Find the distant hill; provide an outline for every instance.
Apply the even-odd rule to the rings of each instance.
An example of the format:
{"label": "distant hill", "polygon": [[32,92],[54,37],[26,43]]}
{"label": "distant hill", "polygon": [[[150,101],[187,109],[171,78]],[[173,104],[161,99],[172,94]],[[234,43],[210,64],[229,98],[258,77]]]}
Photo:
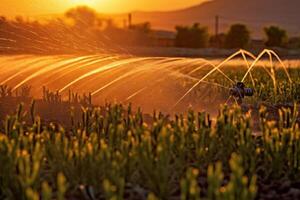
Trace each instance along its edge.
{"label": "distant hill", "polygon": [[289,34],[293,36],[297,35],[300,36],[300,0],[213,0],[192,7],[180,10],[164,12],[133,12],[133,23],[145,22],[146,21],[151,22],[152,26],[157,29],[161,29],[174,30],[175,25],[185,25],[192,24],[196,22],[209,27],[211,31],[213,31],[215,15],[220,15],[221,31],[227,30],[232,23],[242,23],[247,24],[250,28],[254,37],[262,37],[263,33],[262,28],[267,25],[279,25],[288,30]]}

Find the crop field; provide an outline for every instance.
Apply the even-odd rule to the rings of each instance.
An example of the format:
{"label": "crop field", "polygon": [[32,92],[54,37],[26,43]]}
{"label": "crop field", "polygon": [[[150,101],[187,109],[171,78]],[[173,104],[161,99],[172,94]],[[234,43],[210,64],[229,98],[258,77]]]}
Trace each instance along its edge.
{"label": "crop field", "polygon": [[[258,57],[246,51],[241,50],[226,59],[200,59],[157,57],[136,57],[124,55],[62,56],[1,56],[0,61],[0,117],[2,121],[0,128],[0,199],[59,200],[94,200],[98,199],[115,200],[200,200],[239,200],[272,199],[295,200],[300,199],[300,131],[299,125],[300,79],[300,63],[296,60],[281,60],[275,52],[265,49]],[[243,82],[246,86],[255,92],[244,99],[231,93],[237,82]]]}

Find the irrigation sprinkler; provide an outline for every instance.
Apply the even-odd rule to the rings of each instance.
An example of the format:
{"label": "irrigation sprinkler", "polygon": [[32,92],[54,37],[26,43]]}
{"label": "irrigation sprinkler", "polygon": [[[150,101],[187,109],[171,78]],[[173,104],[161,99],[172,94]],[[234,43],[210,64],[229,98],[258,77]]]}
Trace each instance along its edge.
{"label": "irrigation sprinkler", "polygon": [[246,96],[250,97],[254,95],[254,89],[252,88],[246,88],[244,83],[242,82],[237,82],[230,90],[230,95],[238,100],[237,101],[237,102],[240,106],[243,102],[243,100]]}

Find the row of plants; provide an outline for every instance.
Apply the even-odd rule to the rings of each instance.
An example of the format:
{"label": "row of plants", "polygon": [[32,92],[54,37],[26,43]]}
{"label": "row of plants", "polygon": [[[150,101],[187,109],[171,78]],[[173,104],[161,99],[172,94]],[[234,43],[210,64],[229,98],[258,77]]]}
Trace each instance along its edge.
{"label": "row of plants", "polygon": [[[42,124],[40,117],[34,115],[35,111],[32,111],[32,123],[25,122],[25,113],[20,105],[15,114],[7,117],[0,135],[0,199],[47,199],[107,199],[111,200],[128,199],[182,199],[251,200],[257,198],[263,198],[267,195],[272,195],[276,198],[289,197],[293,198],[300,190],[297,185],[300,175],[300,131],[297,122],[298,115],[296,104],[293,109],[279,109],[279,121],[273,121],[269,120],[266,108],[262,107],[259,112],[260,133],[254,132],[251,113],[243,113],[240,107],[233,107],[223,106],[214,120],[207,114],[190,111],[185,115],[166,116],[161,113],[154,112],[152,117],[145,117],[141,110],[133,111],[131,106],[106,104],[103,108],[82,108],[82,119],[76,123],[71,111],[70,119],[72,126],[68,128],[52,123]],[[286,190],[281,190],[283,183],[290,183]],[[276,189],[275,193],[271,186]]]}
{"label": "row of plants", "polygon": [[72,104],[80,104],[84,106],[88,106],[92,105],[92,96],[90,92],[88,95],[84,94],[81,95],[70,90],[68,92],[68,97],[67,101],[65,101],[61,93],[58,92],[60,91],[56,91],[54,92],[44,86],[43,89],[43,95],[42,100],[45,102],[55,104],[60,104],[66,102]]}
{"label": "row of plants", "polygon": [[[57,91],[53,92],[48,88],[44,86],[42,92],[42,101],[47,103],[58,104],[65,102],[72,104],[80,104],[86,106],[92,105],[92,97],[91,93],[87,94],[88,95],[84,94],[81,95],[70,90],[69,90],[68,94],[68,98],[66,102],[62,95]],[[9,86],[7,85],[0,85],[0,100],[5,99],[13,99],[11,98],[19,99],[26,102],[33,99],[31,96],[31,91],[32,87],[26,85],[19,88],[15,90]]]}
{"label": "row of plants", "polygon": [[[261,65],[253,69],[248,75],[244,81],[246,86],[254,89],[254,96],[246,99],[245,103],[256,104],[265,103],[269,105],[282,104],[293,104],[293,102],[300,103],[300,78],[299,80],[300,70],[296,68],[288,68],[287,71],[292,80],[289,81],[286,71],[281,68],[277,68],[273,73],[271,68],[263,68]],[[223,105],[229,96],[229,90],[234,84],[234,83],[242,81],[247,71],[247,68],[240,66],[242,67],[227,67],[221,68],[222,71],[227,77],[217,71],[210,75],[193,90],[194,97],[201,97],[201,101],[210,103],[213,102],[217,102],[217,99],[223,99]],[[211,66],[206,68],[202,68],[191,75],[194,78],[204,77],[212,70]],[[181,84],[189,88],[193,87],[197,80],[186,80]],[[229,81],[230,78],[233,82]],[[197,100],[199,103],[199,98]]]}

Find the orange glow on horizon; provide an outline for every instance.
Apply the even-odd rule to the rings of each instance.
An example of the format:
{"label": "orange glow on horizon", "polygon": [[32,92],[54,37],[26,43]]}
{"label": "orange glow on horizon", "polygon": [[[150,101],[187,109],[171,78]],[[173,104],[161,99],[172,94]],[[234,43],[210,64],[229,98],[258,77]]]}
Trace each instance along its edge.
{"label": "orange glow on horizon", "polygon": [[156,11],[171,10],[183,8],[202,3],[208,0],[172,0],[171,5],[169,1],[153,0],[93,0],[1,0],[0,15],[9,16],[14,16],[18,15],[27,16],[46,15],[51,14],[58,14],[62,13],[71,8],[76,6],[83,5],[89,6],[93,8],[99,12],[108,13],[124,13],[133,11],[137,10],[146,11]]}

